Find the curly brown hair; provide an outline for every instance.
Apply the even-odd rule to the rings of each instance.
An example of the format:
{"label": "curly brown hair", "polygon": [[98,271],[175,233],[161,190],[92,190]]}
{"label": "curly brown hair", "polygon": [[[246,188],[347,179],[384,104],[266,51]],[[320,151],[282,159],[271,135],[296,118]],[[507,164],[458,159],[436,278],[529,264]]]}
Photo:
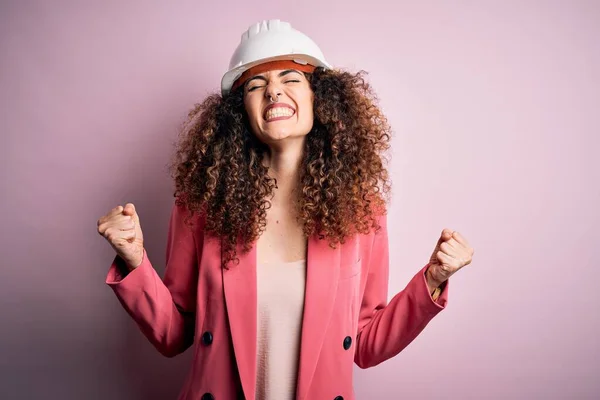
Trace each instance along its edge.
{"label": "curly brown hair", "polygon": [[[357,233],[369,233],[371,228],[380,229],[376,217],[386,213],[386,205],[391,187],[385,163],[389,162],[385,152],[389,147],[391,130],[386,118],[377,105],[377,98],[364,76],[366,71],[352,73],[337,69],[316,68],[312,73],[305,73],[314,94],[314,121],[312,129],[306,136],[297,191],[300,195],[296,205],[298,219],[307,238],[318,232],[320,239],[327,238],[332,248],[338,243],[344,243],[347,237]],[[224,268],[233,259],[237,264],[236,245],[241,242],[245,253],[266,228],[266,213],[277,184],[276,179],[269,176],[262,162],[263,155],[269,148],[257,139],[251,130],[244,106],[243,86],[225,95],[213,93],[190,111],[183,127],[169,168],[174,179],[176,203],[193,212],[185,219],[188,224],[192,213],[204,214],[204,231],[221,239],[221,261]]]}

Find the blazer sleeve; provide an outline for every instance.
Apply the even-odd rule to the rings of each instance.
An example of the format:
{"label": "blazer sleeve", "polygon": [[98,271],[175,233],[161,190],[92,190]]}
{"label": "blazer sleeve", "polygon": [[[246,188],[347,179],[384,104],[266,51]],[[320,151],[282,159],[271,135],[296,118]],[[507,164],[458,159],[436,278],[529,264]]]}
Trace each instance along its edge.
{"label": "blazer sleeve", "polygon": [[446,307],[448,296],[449,281],[446,281],[439,298],[435,302],[431,297],[427,284],[425,274],[429,264],[425,265],[410,281],[405,288],[393,297],[388,304],[389,251],[387,225],[387,215],[379,216],[380,231],[373,235],[373,243],[369,257],[369,270],[359,316],[358,332],[356,342],[355,363],[362,368],[372,367],[396,355],[412,342],[425,327],[433,317]]}
{"label": "blazer sleeve", "polygon": [[187,212],[184,207],[174,204],[172,210],[169,223],[166,253],[166,264],[164,276],[162,280],[153,267],[144,249],[143,262],[135,269],[125,275],[125,262],[117,255],[109,269],[105,284],[110,286],[124,308],[137,324],[143,333],[161,354],[172,357],[183,352],[193,343],[196,306],[196,292],[198,277],[198,247],[194,235],[194,230],[183,222]]}

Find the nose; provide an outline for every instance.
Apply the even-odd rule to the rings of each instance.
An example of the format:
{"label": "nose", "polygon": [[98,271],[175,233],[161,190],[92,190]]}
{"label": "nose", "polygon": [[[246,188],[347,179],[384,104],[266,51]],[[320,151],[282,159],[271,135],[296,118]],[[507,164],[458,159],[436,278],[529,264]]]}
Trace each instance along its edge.
{"label": "nose", "polygon": [[270,83],[267,87],[266,92],[265,90],[265,95],[269,100],[273,101],[277,101],[282,92],[281,91],[280,87],[276,84],[274,83]]}

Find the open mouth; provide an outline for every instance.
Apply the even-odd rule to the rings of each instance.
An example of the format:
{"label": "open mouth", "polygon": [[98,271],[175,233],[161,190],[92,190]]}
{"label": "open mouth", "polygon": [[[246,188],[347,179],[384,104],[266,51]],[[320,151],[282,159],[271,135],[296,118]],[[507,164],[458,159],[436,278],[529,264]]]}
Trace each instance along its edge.
{"label": "open mouth", "polygon": [[295,114],[295,110],[291,106],[284,104],[274,104],[267,107],[265,111],[263,116],[266,122],[270,122],[280,120],[289,119]]}

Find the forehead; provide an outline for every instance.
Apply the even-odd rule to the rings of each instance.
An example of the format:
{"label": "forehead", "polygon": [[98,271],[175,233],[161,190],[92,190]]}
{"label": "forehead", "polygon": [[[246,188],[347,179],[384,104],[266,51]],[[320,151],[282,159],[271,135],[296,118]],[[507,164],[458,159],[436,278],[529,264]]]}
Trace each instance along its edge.
{"label": "forehead", "polygon": [[301,75],[303,76],[303,73],[301,71],[293,69],[272,69],[274,70],[270,70],[255,74],[252,75],[252,77],[260,76],[265,77],[276,77],[288,75],[290,74]]}

